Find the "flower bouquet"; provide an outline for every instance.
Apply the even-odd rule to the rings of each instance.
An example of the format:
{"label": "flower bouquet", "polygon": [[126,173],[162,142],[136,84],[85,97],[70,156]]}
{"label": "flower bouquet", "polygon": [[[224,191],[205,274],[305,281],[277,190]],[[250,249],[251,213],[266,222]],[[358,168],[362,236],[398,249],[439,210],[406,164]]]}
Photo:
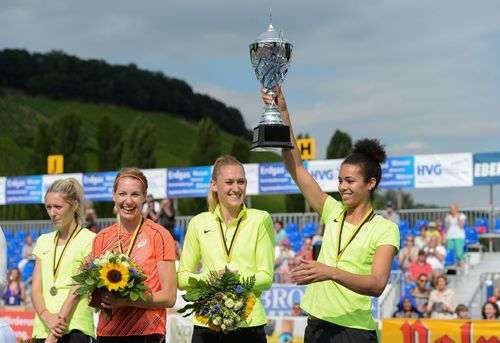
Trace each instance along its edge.
{"label": "flower bouquet", "polygon": [[115,298],[128,299],[135,301],[140,298],[146,300],[145,292],[149,289],[143,283],[147,278],[143,273],[140,267],[131,261],[130,258],[123,254],[106,251],[104,254],[90,261],[83,261],[80,267],[80,273],[72,277],[80,286],[74,293],[78,295],[90,295],[90,301],[89,305],[104,313],[109,321],[112,317],[111,309],[105,309],[100,306],[101,302],[102,292],[110,292]]}
{"label": "flower bouquet", "polygon": [[194,278],[189,278],[189,289],[183,296],[184,300],[192,302],[179,311],[185,317],[194,314],[195,319],[202,324],[207,325],[212,331],[227,333],[238,328],[240,322],[245,322],[251,313],[257,298],[253,292],[251,291],[255,283],[255,276],[244,278],[240,277],[239,273],[231,271],[226,267],[224,273],[220,274],[214,270],[210,272],[207,280],[198,280]]}

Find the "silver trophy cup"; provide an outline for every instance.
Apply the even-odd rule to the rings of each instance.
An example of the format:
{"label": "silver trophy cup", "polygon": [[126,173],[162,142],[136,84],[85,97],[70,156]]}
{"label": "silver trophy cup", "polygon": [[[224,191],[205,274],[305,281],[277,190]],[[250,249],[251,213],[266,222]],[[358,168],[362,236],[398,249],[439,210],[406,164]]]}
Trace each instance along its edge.
{"label": "silver trophy cup", "polygon": [[[273,91],[276,85],[281,84],[284,80],[289,67],[292,49],[292,45],[284,39],[282,33],[275,30],[272,24],[270,24],[267,31],[262,34],[253,42],[249,45],[251,62],[257,78],[260,82],[262,86],[268,90],[268,94],[274,99],[275,95]],[[261,117],[258,126],[254,128],[251,149],[255,151],[283,149],[288,150],[294,148],[290,141],[290,132],[289,127],[284,124],[280,115],[278,108],[274,101],[270,104],[265,106],[265,110]]]}

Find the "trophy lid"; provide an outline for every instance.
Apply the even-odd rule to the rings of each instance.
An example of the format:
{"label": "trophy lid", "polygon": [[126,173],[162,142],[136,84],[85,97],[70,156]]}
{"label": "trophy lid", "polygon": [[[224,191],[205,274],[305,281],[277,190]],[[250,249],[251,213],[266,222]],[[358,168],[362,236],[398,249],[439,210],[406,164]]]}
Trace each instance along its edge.
{"label": "trophy lid", "polygon": [[281,31],[276,31],[273,26],[270,22],[268,29],[260,35],[258,37],[253,43],[266,42],[280,42],[289,43],[288,41],[283,38],[283,35]]}

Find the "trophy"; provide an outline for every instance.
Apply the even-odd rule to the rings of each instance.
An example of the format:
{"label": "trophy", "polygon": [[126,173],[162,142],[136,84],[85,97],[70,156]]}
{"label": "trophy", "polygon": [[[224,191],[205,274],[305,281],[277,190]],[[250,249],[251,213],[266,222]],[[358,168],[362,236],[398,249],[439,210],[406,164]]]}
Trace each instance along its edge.
{"label": "trophy", "polygon": [[250,149],[254,151],[279,150],[283,149],[288,150],[293,149],[290,139],[290,132],[289,127],[284,124],[281,117],[277,106],[274,101],[275,95],[274,91],[275,86],[283,82],[289,67],[292,49],[292,45],[283,38],[282,32],[276,32],[271,22],[268,29],[249,45],[251,62],[257,78],[263,87],[267,89],[269,94],[273,99],[272,104],[266,105],[258,126],[254,128],[252,144]]}

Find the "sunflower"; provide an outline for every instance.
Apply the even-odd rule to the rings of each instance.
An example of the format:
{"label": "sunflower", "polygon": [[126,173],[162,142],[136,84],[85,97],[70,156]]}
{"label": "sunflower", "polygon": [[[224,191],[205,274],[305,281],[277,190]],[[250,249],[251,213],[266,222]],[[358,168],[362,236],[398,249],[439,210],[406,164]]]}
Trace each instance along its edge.
{"label": "sunflower", "polygon": [[100,271],[100,279],[103,280],[106,287],[109,291],[117,290],[121,288],[125,288],[128,284],[129,274],[128,268],[121,264],[109,263],[103,267]]}
{"label": "sunflower", "polygon": [[247,300],[244,310],[243,315],[243,320],[246,320],[250,315],[253,309],[256,299],[255,295],[251,295]]}
{"label": "sunflower", "polygon": [[195,316],[196,320],[203,324],[208,324],[209,320],[209,318],[205,316],[199,315],[201,314],[196,314]]}

